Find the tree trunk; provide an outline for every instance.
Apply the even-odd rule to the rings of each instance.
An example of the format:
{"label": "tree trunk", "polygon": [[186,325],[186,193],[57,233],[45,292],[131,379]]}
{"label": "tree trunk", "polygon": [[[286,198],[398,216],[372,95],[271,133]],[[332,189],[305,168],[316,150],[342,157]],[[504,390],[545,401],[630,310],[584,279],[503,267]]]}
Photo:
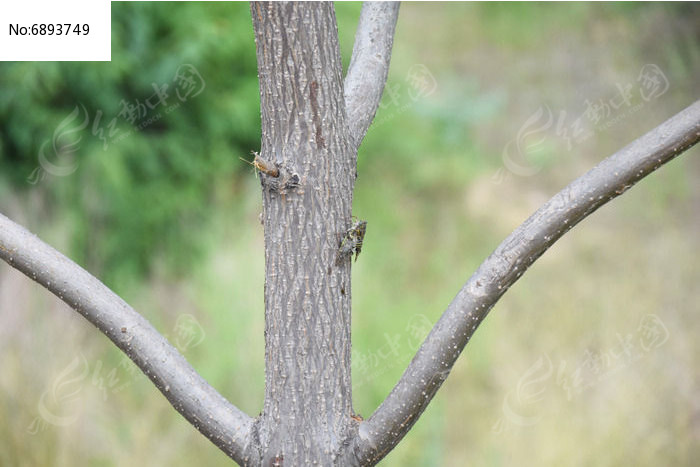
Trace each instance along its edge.
{"label": "tree trunk", "polygon": [[342,70],[335,17],[332,3],[254,3],[251,7],[255,32],[261,97],[262,131],[262,148],[256,162],[262,186],[266,273],[265,290],[265,340],[266,386],[263,412],[256,422],[253,444],[258,444],[262,465],[331,465],[353,428],[351,382],[351,298],[349,257],[337,256],[342,235],[351,225],[352,196],[356,170],[356,153],[351,144],[347,129],[343,93]]}

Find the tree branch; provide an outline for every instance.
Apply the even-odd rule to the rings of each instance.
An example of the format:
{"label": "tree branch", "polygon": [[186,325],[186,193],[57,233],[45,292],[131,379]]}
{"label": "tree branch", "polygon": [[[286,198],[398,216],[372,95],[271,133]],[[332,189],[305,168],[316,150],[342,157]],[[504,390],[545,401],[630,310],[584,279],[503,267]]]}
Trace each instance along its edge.
{"label": "tree branch", "polygon": [[506,238],[484,262],[458,293],[429,334],[397,384],[389,395],[369,419],[360,425],[359,432],[347,454],[347,462],[372,466],[385,456],[403,437],[417,420],[448,375],[454,363],[483,319],[498,300],[521,276],[533,262],[570,229],[601,206],[620,195],[641,179],[700,141],[700,100],[690,106],[610,157],[560,191]]}
{"label": "tree branch", "polygon": [[22,227],[0,213],[0,257],[10,265],[48,289],[98,328],[142,370],[175,408],[179,412],[203,434],[228,455],[241,464],[245,462],[244,452],[249,440],[253,420],[226,400],[200,376],[196,372],[179,352],[144,318],[101,282],[79,266]]}
{"label": "tree branch", "polygon": [[399,8],[399,2],[364,2],[362,8],[356,33],[353,51],[344,84],[345,105],[348,125],[354,148],[357,150],[373,120],[380,102],[388,74],[394,34]]}

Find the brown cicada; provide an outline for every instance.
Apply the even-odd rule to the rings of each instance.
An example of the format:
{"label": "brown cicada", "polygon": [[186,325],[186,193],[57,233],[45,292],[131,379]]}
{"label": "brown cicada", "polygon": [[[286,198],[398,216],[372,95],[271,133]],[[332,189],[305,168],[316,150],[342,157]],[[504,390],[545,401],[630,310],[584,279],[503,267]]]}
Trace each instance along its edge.
{"label": "brown cicada", "polygon": [[268,175],[272,177],[279,177],[279,169],[275,165],[268,161],[262,158],[260,154],[254,151],[251,151],[252,155],[254,155],[254,160],[251,162],[245,159],[238,157],[243,161],[251,165],[258,171],[264,174]]}

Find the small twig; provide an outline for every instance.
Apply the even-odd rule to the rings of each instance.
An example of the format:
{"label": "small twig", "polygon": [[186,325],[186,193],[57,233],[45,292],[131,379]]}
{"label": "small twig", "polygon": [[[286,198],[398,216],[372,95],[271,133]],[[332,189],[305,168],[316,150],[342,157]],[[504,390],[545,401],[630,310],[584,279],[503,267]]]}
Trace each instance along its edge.
{"label": "small twig", "polygon": [[345,104],[349,130],[355,150],[359,147],[377,111],[381,98],[388,74],[393,42],[394,33],[399,9],[399,2],[363,2],[360,18],[356,32],[353,52],[344,83]]}

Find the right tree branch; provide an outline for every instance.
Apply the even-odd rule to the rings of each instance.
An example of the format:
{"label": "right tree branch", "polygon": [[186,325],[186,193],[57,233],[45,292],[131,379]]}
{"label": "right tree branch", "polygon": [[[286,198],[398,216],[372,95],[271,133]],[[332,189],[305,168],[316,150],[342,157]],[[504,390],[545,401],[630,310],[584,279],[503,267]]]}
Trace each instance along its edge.
{"label": "right tree branch", "polygon": [[375,115],[382,96],[388,73],[392,50],[394,33],[399,9],[399,2],[364,2],[362,8],[356,33],[353,51],[344,84],[345,103],[348,126],[354,149],[359,147]]}
{"label": "right tree branch", "polygon": [[454,363],[483,319],[498,300],[544,252],[570,229],[601,206],[620,195],[640,180],[698,142],[700,138],[700,100],[690,106],[610,157],[560,191],[504,240],[484,262],[463,287],[436,324],[390,394],[369,419],[360,425],[358,435],[347,452],[345,464],[373,465],[383,458],[403,437],[417,420],[447,377]]}

